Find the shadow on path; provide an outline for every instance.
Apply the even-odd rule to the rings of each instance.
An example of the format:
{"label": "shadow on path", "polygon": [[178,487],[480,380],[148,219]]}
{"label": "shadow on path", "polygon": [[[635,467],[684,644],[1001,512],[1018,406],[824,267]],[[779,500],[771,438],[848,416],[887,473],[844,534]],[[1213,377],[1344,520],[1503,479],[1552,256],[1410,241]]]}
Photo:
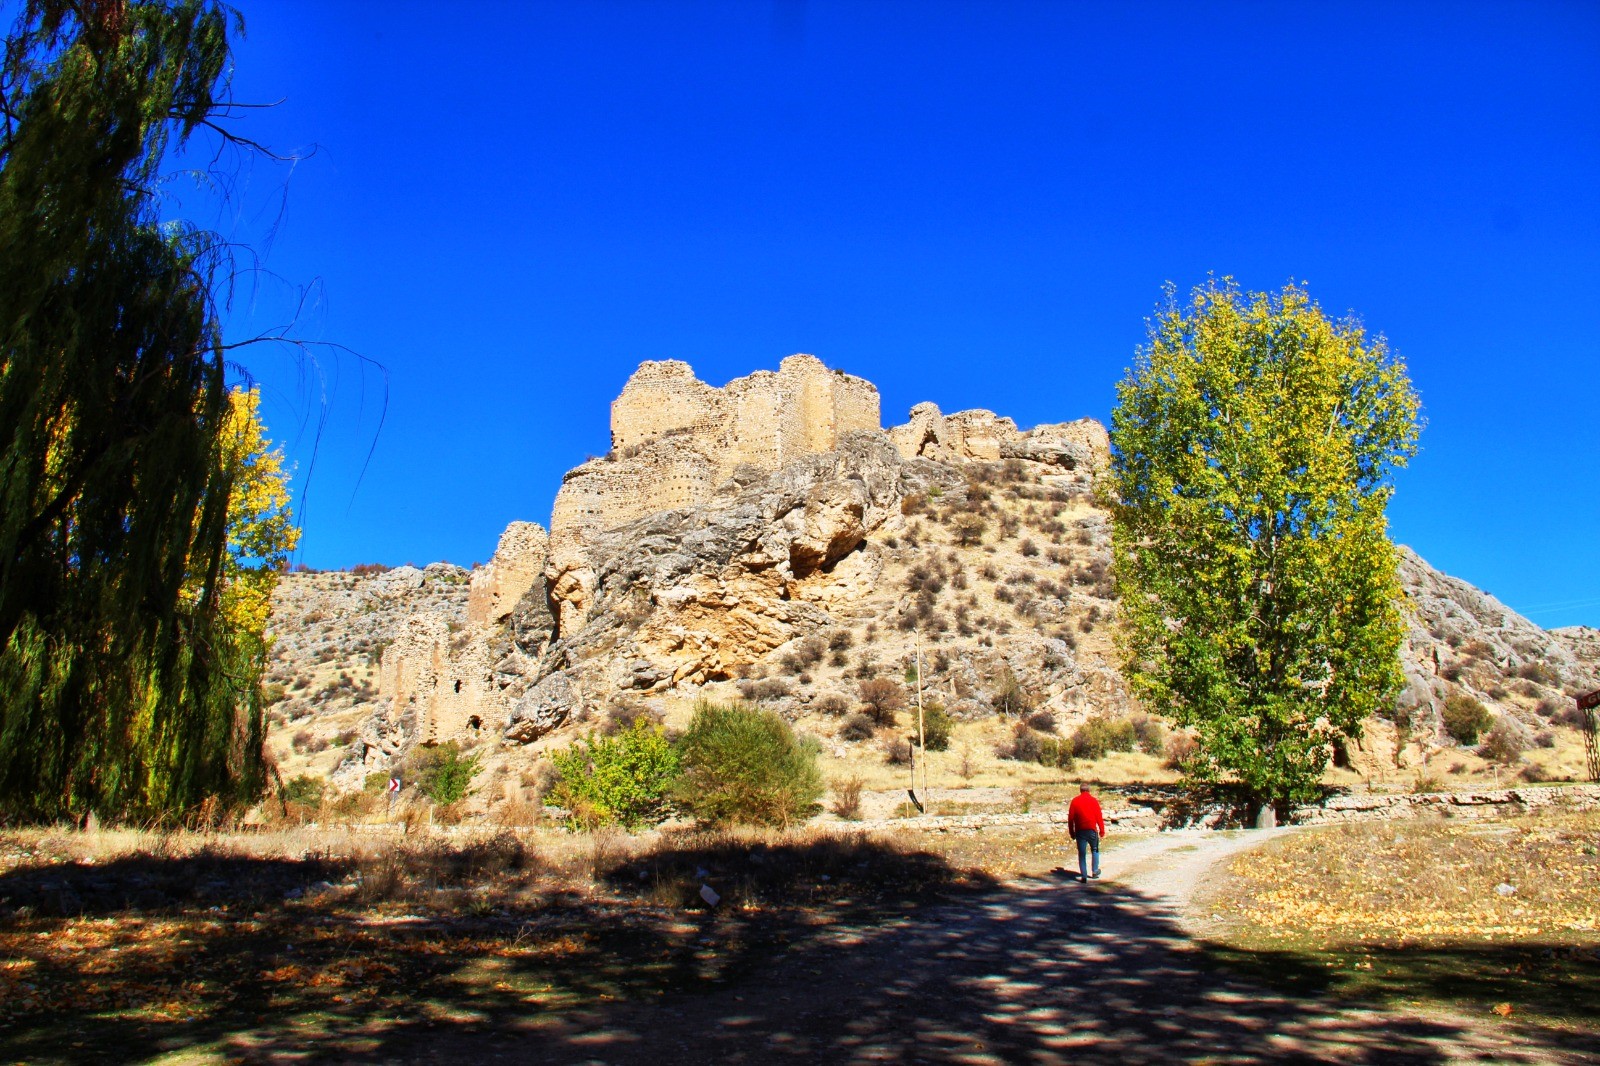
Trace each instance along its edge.
{"label": "shadow on path", "polygon": [[[1595,1037],[1415,1015],[1339,1000],[1330,976],[1287,955],[1270,959],[1275,985],[1224,963],[1225,953],[1186,936],[1165,901],[1110,881],[1081,885],[1064,872],[1002,885],[958,881],[937,857],[861,842],[765,852],[758,868],[693,848],[656,857],[665,866],[716,867],[729,896],[713,914],[646,904],[651,872],[628,864],[612,871],[611,883],[642,898],[595,902],[555,895],[479,918],[403,914],[378,923],[357,909],[303,909],[258,898],[243,906],[252,915],[189,921],[160,957],[172,983],[211,973],[225,987],[162,1013],[160,989],[117,1010],[27,1015],[0,1027],[1,1057],[33,1061],[143,1061],[188,1048],[236,1062],[439,1062],[756,1063],[773,1062],[1084,1063],[1322,1062],[1422,1064],[1465,1061],[1519,1063],[1600,1061]],[[760,905],[760,877],[828,886],[829,893],[790,908]],[[275,900],[293,865],[230,860],[235,884],[271,883]],[[947,886],[940,897],[913,905],[873,873],[880,869]],[[42,929],[13,937],[15,962],[60,969]],[[100,906],[108,937],[149,917]],[[48,875],[15,872],[0,878],[0,897]],[[740,878],[754,886],[746,898],[730,885]],[[114,883],[117,871],[101,868],[93,876]]]}

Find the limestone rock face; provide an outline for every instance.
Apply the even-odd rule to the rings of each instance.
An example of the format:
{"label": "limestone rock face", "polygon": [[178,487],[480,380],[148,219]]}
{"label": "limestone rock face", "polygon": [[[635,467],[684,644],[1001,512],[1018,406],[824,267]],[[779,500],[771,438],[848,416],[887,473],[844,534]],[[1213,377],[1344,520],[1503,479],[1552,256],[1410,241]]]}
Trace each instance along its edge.
{"label": "limestone rock face", "polygon": [[1421,711],[1423,722],[1437,723],[1437,713],[1447,696],[1459,692],[1474,696],[1496,713],[1528,718],[1527,714],[1504,694],[1514,684],[1526,698],[1566,699],[1565,690],[1589,690],[1600,687],[1600,644],[1576,639],[1566,631],[1546,631],[1467,582],[1439,572],[1408,547],[1401,546],[1399,572],[1406,599],[1408,631],[1400,652],[1407,683],[1399,704]]}
{"label": "limestone rock face", "polygon": [[572,624],[567,605],[584,602],[593,591],[575,585],[585,547],[595,535],[655,513],[702,504],[742,466],[769,473],[805,455],[832,451],[847,433],[881,431],[878,392],[870,382],[830,369],[812,355],[793,355],[782,360],[778,372],[758,371],[717,389],[697,379],[688,365],[677,360],[641,363],[611,407],[612,453],[586,463],[565,475],[553,507],[550,547],[554,570],[568,580],[552,579],[552,597],[564,626]]}
{"label": "limestone rock face", "polygon": [[543,527],[534,522],[512,522],[501,535],[496,551],[488,563],[472,574],[467,610],[468,623],[474,625],[497,624],[507,619],[527,592],[541,579],[548,558],[549,538]]}
{"label": "limestone rock face", "polygon": [[552,561],[551,589],[558,605],[557,639],[546,661],[586,673],[604,673],[600,687],[636,688],[638,678],[652,678],[651,687],[724,678],[801,634],[829,624],[828,607],[871,585],[877,561],[871,549],[862,550],[868,534],[899,518],[901,501],[936,486],[955,494],[965,486],[957,472],[925,460],[904,460],[880,433],[847,435],[835,451],[804,457],[761,479],[747,473],[730,481],[703,505],[662,512],[595,536],[582,553]]}
{"label": "limestone rock face", "polygon": [[562,724],[579,702],[567,674],[557,672],[549,675],[518,699],[511,709],[503,732],[506,739],[515,743],[526,744],[543,736]]}

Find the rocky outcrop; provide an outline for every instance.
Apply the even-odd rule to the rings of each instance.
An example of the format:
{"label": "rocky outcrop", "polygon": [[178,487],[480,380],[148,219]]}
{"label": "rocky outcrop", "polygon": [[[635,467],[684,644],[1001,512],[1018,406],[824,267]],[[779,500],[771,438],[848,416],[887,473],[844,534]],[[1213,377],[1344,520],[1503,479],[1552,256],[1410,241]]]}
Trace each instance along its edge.
{"label": "rocky outcrop", "polygon": [[1600,643],[1583,640],[1584,629],[1566,633],[1546,631],[1467,582],[1439,572],[1409,548],[1401,546],[1399,572],[1406,599],[1407,634],[1400,653],[1407,683],[1399,703],[1424,724],[1435,724],[1444,700],[1453,693],[1469,694],[1498,714],[1507,714],[1536,726],[1535,711],[1547,701],[1565,704],[1572,693],[1600,687]]}
{"label": "rocky outcrop", "polygon": [[964,490],[964,480],[952,469],[923,460],[904,460],[879,433],[846,436],[836,451],[805,457],[764,478],[747,469],[725,485],[714,499],[699,506],[663,512],[597,535],[581,554],[552,562],[551,586],[561,617],[549,662],[596,677],[599,688],[626,688],[647,679],[650,688],[722,679],[796,637],[831,624],[829,608],[857,598],[871,588],[881,561],[865,543],[869,534],[900,518],[903,500],[936,487],[953,494]]}
{"label": "rocky outcrop", "polygon": [[[490,742],[516,752],[617,701],[653,694],[729,696],[762,682],[767,705],[797,716],[825,695],[853,703],[861,679],[907,677],[920,660],[922,681],[959,718],[989,715],[1001,690],[1018,687],[1065,728],[1088,716],[1131,708],[1106,624],[1114,618],[1109,521],[1089,490],[1110,456],[1105,429],[1089,419],[1023,429],[981,409],[945,415],[932,403],[915,406],[906,425],[880,430],[876,390],[807,356],[792,356],[780,366],[712,389],[681,363],[643,363],[612,407],[613,453],[566,475],[548,534],[534,522],[508,526],[489,564],[470,574],[446,563],[374,574],[288,575],[273,615],[280,659],[315,668],[315,689],[287,668],[272,676],[291,690],[281,705],[293,722],[318,709],[364,707],[358,750],[335,777],[349,787],[419,743]],[[1439,573],[1402,549],[1401,576],[1407,599],[1403,705],[1417,737],[1438,738],[1438,710],[1449,695],[1464,692],[1534,730],[1578,689],[1600,687],[1600,632],[1544,632],[1474,587]],[[357,656],[378,667],[376,692],[352,669]]]}
{"label": "rocky outcrop", "polygon": [[946,463],[961,463],[978,460],[1022,459],[1089,475],[1104,466],[1109,454],[1109,439],[1103,426],[1093,419],[1042,425],[1023,432],[1012,420],[978,408],[944,416],[935,404],[923,403],[913,406],[908,423],[888,430],[890,440],[903,456],[925,458]]}
{"label": "rocky outcrop", "polygon": [[707,500],[740,468],[769,473],[805,455],[831,452],[848,433],[880,431],[879,397],[872,383],[829,368],[811,355],[794,355],[783,359],[777,372],[759,371],[717,389],[697,379],[688,365],[678,361],[648,361],[640,365],[611,406],[612,452],[568,472],[556,496],[551,519],[552,595],[560,623],[570,628],[592,591],[577,582],[585,549],[595,535],[658,512],[694,506]]}

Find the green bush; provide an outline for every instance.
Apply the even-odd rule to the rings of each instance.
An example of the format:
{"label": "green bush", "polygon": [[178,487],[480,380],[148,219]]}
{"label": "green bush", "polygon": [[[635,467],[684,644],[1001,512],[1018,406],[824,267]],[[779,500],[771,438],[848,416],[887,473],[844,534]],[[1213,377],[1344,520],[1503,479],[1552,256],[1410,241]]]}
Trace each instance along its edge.
{"label": "green bush", "polygon": [[470,794],[470,785],[479,768],[479,755],[463,756],[456,741],[429,748],[419,748],[412,758],[411,775],[416,780],[418,789],[439,805],[455,804]]}
{"label": "green bush", "polygon": [[[931,702],[924,705],[922,716],[923,738],[929,751],[944,751],[948,749],[954,725],[954,720],[941,703]],[[918,724],[916,712],[912,710],[912,732],[915,736]]]}
{"label": "green bush", "polygon": [[1492,725],[1492,716],[1483,704],[1471,696],[1459,693],[1449,696],[1446,700],[1440,717],[1446,733],[1461,745],[1475,744],[1479,736]]}
{"label": "green bush", "polygon": [[1132,752],[1139,737],[1132,721],[1125,718],[1094,717],[1088,720],[1075,731],[1070,741],[1070,750],[1074,757],[1089,760],[1099,759],[1112,752]]}
{"label": "green bush", "polygon": [[1041,736],[1038,741],[1038,753],[1035,760],[1042,765],[1071,771],[1075,765],[1075,759],[1072,753],[1070,742],[1053,736]]}
{"label": "green bush", "polygon": [[322,799],[327,785],[323,779],[308,775],[298,775],[283,786],[283,798],[285,802],[308,806],[318,805]]}
{"label": "green bush", "polygon": [[818,763],[818,746],[814,740],[798,738],[780,715],[735,703],[726,705],[702,702],[697,705],[690,725],[680,743],[684,770],[673,793],[679,805],[701,822],[711,824],[755,824],[785,827],[812,816],[825,789]]}
{"label": "green bush", "polygon": [[569,810],[568,824],[576,829],[616,824],[631,830],[662,821],[671,814],[670,793],[680,771],[681,759],[660,728],[647,717],[640,716],[629,727],[610,736],[591,736],[551,756],[558,778],[546,801]]}

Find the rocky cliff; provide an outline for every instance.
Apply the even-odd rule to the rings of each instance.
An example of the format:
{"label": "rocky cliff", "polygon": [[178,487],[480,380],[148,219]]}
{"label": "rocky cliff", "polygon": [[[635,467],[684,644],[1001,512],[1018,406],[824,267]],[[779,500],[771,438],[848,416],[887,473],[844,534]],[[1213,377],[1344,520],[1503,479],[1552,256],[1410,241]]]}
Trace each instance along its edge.
{"label": "rocky cliff", "polygon": [[[507,753],[535,750],[570,723],[643,701],[740,695],[817,722],[813,730],[831,742],[862,681],[915,675],[960,717],[981,720],[1019,692],[1063,725],[1132,706],[1114,664],[1108,515],[1094,503],[1091,484],[1109,455],[1105,429],[1090,419],[1023,429],[986,410],[944,414],[930,403],[916,406],[905,424],[883,431],[872,386],[800,356],[718,390],[698,381],[683,363],[645,363],[612,407],[614,454],[575,469],[562,484],[549,533],[534,523],[512,523],[488,564],[470,573],[442,565],[377,575],[289,575],[280,590],[273,622],[279,641],[275,679],[288,688],[275,714],[287,731],[314,715],[322,734],[292,749],[315,748],[337,728],[335,781],[348,786],[396,761],[414,744],[455,740]],[[1400,567],[1411,621],[1403,656],[1408,685],[1400,701],[1425,747],[1449,695],[1465,692],[1535,732],[1581,687],[1600,687],[1600,644],[1593,630],[1548,633],[1406,550]]]}

